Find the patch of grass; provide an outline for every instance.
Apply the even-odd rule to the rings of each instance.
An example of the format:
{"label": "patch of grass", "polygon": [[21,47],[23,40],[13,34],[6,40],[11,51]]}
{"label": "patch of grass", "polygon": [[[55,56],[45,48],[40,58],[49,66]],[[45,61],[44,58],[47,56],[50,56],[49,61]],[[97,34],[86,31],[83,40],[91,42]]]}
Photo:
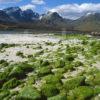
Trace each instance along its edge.
{"label": "patch of grass", "polygon": [[51,63],[47,60],[44,60],[41,64],[43,66],[47,66]]}
{"label": "patch of grass", "polygon": [[83,68],[84,64],[80,61],[77,61],[73,63],[74,67],[78,67],[82,66]]}
{"label": "patch of grass", "polygon": [[38,76],[42,77],[43,76],[47,75],[51,73],[51,68],[47,67],[40,67],[37,71]]}
{"label": "patch of grass", "polygon": [[65,61],[63,60],[57,60],[53,63],[55,63],[54,66],[56,68],[61,68],[65,66]]}
{"label": "patch of grass", "polygon": [[26,84],[34,84],[36,80],[36,76],[34,75],[29,76],[27,77],[27,81]]}
{"label": "patch of grass", "polygon": [[51,75],[48,75],[44,77],[43,76],[43,80],[45,80],[47,84],[56,84],[61,82],[61,76],[58,76],[50,74]]}
{"label": "patch of grass", "polygon": [[95,86],[94,91],[94,96],[98,95],[99,93],[100,95],[100,86]]}
{"label": "patch of grass", "polygon": [[81,86],[77,88],[76,87],[73,91],[72,89],[68,94],[67,99],[70,100],[86,100],[91,98],[94,94],[93,89],[91,87],[85,86]]}
{"label": "patch of grass", "polygon": [[19,79],[22,78],[24,78],[26,74],[26,73],[30,72],[34,70],[34,66],[32,65],[30,65],[26,63],[21,63],[13,65],[13,68],[9,74],[9,77],[13,77],[11,78],[15,77]]}
{"label": "patch of grass", "polygon": [[43,84],[41,91],[42,89],[42,94],[46,96],[47,97],[51,97],[56,95],[60,92],[59,91],[56,86],[55,86],[51,84],[45,84],[44,86]]}
{"label": "patch of grass", "polygon": [[68,54],[64,56],[65,60],[68,61],[72,61],[70,62],[74,61],[74,60],[77,56],[73,54]]}
{"label": "patch of grass", "polygon": [[83,76],[77,76],[79,77],[72,78],[66,81],[63,86],[66,91],[68,92],[68,91],[73,89],[79,86],[81,86],[85,84],[85,77]]}
{"label": "patch of grass", "polygon": [[10,77],[8,77],[10,72],[12,69],[12,67],[8,67],[8,68],[3,71],[5,72],[1,72],[0,75],[0,86],[1,88],[4,83],[5,82],[10,79],[8,78]]}
{"label": "patch of grass", "polygon": [[3,84],[3,89],[9,89],[14,88],[20,84],[20,81],[15,78],[12,79]]}
{"label": "patch of grass", "polygon": [[3,60],[0,60],[0,64],[5,67],[9,65],[9,63],[5,60],[1,59]]}
{"label": "patch of grass", "polygon": [[92,75],[87,76],[86,82],[87,84],[95,86],[96,85],[100,85],[100,72],[98,73],[96,73]]}
{"label": "patch of grass", "polygon": [[33,55],[36,57],[41,55],[44,54],[44,50],[41,50],[37,52]]}
{"label": "patch of grass", "polygon": [[4,100],[8,95],[9,97],[10,91],[9,90],[0,90],[0,100]]}
{"label": "patch of grass", "polygon": [[34,87],[30,86],[25,86],[16,97],[16,100],[40,100],[41,99],[41,95],[38,90],[37,91]]}
{"label": "patch of grass", "polygon": [[19,57],[25,58],[24,54],[20,51],[19,50],[16,54],[16,56],[21,56]]}
{"label": "patch of grass", "polygon": [[33,58],[35,56],[31,55],[26,56],[29,58]]}
{"label": "patch of grass", "polygon": [[14,47],[18,45],[14,44],[1,43],[0,46],[0,50],[4,49],[5,48]]}
{"label": "patch of grass", "polygon": [[59,94],[59,95],[48,98],[48,100],[67,100],[67,96],[64,94]]}
{"label": "patch of grass", "polygon": [[86,35],[82,34],[79,34],[76,33],[72,34],[55,34],[55,36],[60,37],[62,37],[64,39],[89,39]]}
{"label": "patch of grass", "polygon": [[55,44],[51,42],[45,42],[46,45],[49,46],[47,45],[54,46]]}

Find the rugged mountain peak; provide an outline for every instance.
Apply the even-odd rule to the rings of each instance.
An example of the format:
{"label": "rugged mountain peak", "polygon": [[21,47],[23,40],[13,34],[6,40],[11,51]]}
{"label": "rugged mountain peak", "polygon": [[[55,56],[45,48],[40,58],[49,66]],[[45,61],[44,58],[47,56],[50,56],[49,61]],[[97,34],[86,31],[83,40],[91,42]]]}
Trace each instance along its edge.
{"label": "rugged mountain peak", "polygon": [[4,11],[7,13],[12,12],[20,11],[22,10],[18,7],[10,7],[3,10]]}
{"label": "rugged mountain peak", "polygon": [[7,8],[3,10],[6,14],[10,16],[11,19],[17,23],[26,22],[26,21],[29,22],[34,20],[38,20],[39,18],[39,14],[34,12],[30,9],[29,9],[22,11],[21,8],[17,7],[11,7]]}
{"label": "rugged mountain peak", "polygon": [[39,19],[39,14],[35,12],[32,11],[34,10],[28,9],[23,11],[24,16],[31,17],[33,19]]}
{"label": "rugged mountain peak", "polygon": [[53,16],[61,16],[56,12],[52,12],[50,13],[49,11],[49,15],[50,14]]}
{"label": "rugged mountain peak", "polygon": [[56,12],[48,12],[47,15],[51,17],[58,18],[63,18]]}
{"label": "rugged mountain peak", "polygon": [[41,17],[41,19],[50,20],[62,20],[63,18],[56,12],[47,12],[47,14],[43,14]]}
{"label": "rugged mountain peak", "polygon": [[26,10],[22,11],[25,12],[28,14],[32,13],[34,12],[30,9],[28,9]]}

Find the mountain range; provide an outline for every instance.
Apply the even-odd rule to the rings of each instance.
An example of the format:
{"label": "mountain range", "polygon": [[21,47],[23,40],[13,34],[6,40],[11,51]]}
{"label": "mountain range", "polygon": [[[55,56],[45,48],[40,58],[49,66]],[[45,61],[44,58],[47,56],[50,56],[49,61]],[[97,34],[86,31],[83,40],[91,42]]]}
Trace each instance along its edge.
{"label": "mountain range", "polygon": [[26,28],[42,30],[62,30],[79,31],[88,31],[86,32],[95,31],[100,31],[100,13],[89,13],[75,20],[67,19],[66,19],[61,16],[56,12],[49,12],[45,14],[43,14],[41,15],[35,12],[32,11],[34,10],[29,9],[22,11],[24,10],[22,10],[18,7],[11,7],[1,10],[0,11],[0,27],[1,29],[5,28],[3,29],[18,28],[23,28],[27,29]]}

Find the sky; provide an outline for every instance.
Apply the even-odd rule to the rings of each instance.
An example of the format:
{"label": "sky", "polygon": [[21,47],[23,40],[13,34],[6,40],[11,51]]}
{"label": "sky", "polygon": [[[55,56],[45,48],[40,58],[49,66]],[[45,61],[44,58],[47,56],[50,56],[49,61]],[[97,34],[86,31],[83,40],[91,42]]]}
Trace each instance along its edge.
{"label": "sky", "polygon": [[49,11],[53,12],[57,12],[62,16],[65,18],[72,19],[76,19],[85,14],[87,14],[87,15],[91,13],[100,12],[100,0],[0,0],[0,9],[3,9],[8,7],[12,7],[19,6],[22,10],[31,9],[36,12],[41,13],[39,14],[45,13]]}

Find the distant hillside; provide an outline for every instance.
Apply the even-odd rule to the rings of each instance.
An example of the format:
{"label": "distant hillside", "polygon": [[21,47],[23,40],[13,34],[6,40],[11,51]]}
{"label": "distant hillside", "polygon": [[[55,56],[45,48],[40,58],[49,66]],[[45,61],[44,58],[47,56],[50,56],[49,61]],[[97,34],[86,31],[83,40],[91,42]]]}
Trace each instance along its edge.
{"label": "distant hillside", "polygon": [[18,7],[8,7],[10,8],[5,8],[7,9],[0,10],[0,28],[6,28],[4,29],[11,28],[28,28],[42,30],[40,29],[45,30],[67,30],[74,31],[72,30],[81,31],[100,31],[100,13],[92,13],[87,14],[76,20],[74,20],[66,19],[61,16],[56,12],[49,12],[45,14],[40,15],[40,14],[37,13],[32,11],[31,9],[26,9],[28,10],[23,11]]}
{"label": "distant hillside", "polygon": [[74,22],[75,26],[74,24],[76,30],[87,31],[100,31],[100,13],[95,13],[91,14],[88,14],[84,16],[83,16],[75,21]]}

